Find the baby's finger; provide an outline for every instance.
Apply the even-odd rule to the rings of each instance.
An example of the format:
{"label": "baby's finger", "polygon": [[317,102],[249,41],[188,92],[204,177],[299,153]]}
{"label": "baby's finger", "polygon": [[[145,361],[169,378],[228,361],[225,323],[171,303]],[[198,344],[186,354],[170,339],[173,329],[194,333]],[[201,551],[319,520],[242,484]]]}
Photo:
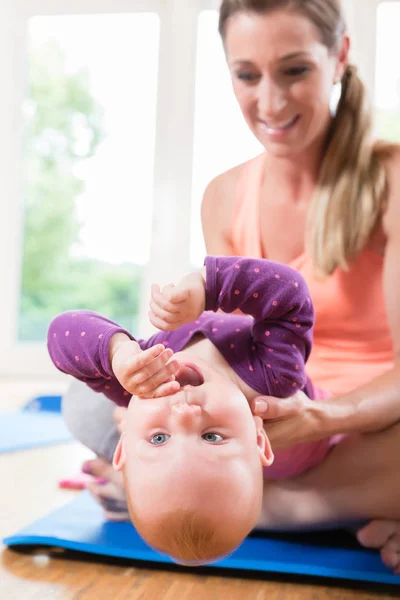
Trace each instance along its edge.
{"label": "baby's finger", "polygon": [[[168,284],[162,288],[161,293],[169,303],[175,304],[186,301],[189,295],[189,289],[184,285],[180,285],[176,286],[172,284]],[[155,294],[157,294],[157,290],[155,290]]]}
{"label": "baby's finger", "polygon": [[[144,382],[166,367],[167,364],[173,355],[173,351],[171,349],[167,348],[158,356],[148,363],[144,365],[139,369],[132,369],[130,379],[130,383],[134,385],[138,385]],[[178,367],[174,368],[178,364],[176,360],[169,363],[174,366],[169,368],[169,376],[175,373]]]}
{"label": "baby's finger", "polygon": [[175,285],[171,283],[166,285],[162,288],[162,293],[165,294],[170,294],[170,293],[175,287]]}
{"label": "baby's finger", "polygon": [[[157,344],[143,351],[139,354],[129,357],[126,362],[128,368],[132,368],[132,370],[138,370],[144,367],[151,362],[156,358],[164,353],[166,349],[163,344]],[[170,353],[172,352],[169,348],[168,351]]]}
{"label": "baby's finger", "polygon": [[176,381],[170,381],[172,382],[167,382],[159,386],[148,395],[145,394],[141,397],[145,399],[159,398],[159,397],[172,395],[179,391],[181,385]]}
{"label": "baby's finger", "polygon": [[150,304],[150,308],[154,315],[163,321],[169,324],[174,324],[181,321],[181,315],[180,311],[172,313],[164,309],[159,305],[155,302],[151,301]]}
{"label": "baby's finger", "polygon": [[180,326],[181,322],[181,321],[178,322],[174,324],[168,323],[163,320],[155,315],[152,311],[149,311],[148,315],[149,317],[150,323],[158,329],[166,332],[175,330],[176,329]]}
{"label": "baby's finger", "polygon": [[169,295],[169,301],[174,304],[178,304],[184,302],[188,299],[190,291],[186,288],[181,289],[178,287],[180,286],[176,287],[172,290],[171,291]]}
{"label": "baby's finger", "polygon": [[161,385],[156,389],[154,393],[154,397],[159,398],[157,397],[172,395],[176,393],[180,388],[180,384],[176,381],[172,381],[174,382],[167,382]]}
{"label": "baby's finger", "polygon": [[179,308],[169,301],[168,296],[164,292],[160,292],[159,286],[153,284],[151,295],[151,300],[163,309],[171,313],[175,312],[179,312]]}
{"label": "baby's finger", "polygon": [[152,284],[151,287],[151,294],[156,293],[161,293],[161,290],[159,285],[157,284]]}
{"label": "baby's finger", "polygon": [[[141,382],[137,382],[137,377],[133,377],[131,381],[131,385],[134,386],[136,394],[141,396],[150,392],[152,392],[158,387],[168,381],[171,376],[176,374],[180,366],[177,360],[172,360],[171,362],[150,377]],[[173,381],[168,383],[174,383]]]}

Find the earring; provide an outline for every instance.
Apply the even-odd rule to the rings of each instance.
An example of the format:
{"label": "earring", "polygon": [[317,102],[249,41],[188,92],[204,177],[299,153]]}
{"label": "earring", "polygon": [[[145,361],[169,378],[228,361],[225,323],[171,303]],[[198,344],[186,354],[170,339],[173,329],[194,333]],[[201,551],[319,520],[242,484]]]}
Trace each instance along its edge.
{"label": "earring", "polygon": [[341,98],[342,92],[342,84],[341,80],[337,80],[332,87],[329,103],[330,114],[332,118],[335,118],[337,113],[339,103]]}

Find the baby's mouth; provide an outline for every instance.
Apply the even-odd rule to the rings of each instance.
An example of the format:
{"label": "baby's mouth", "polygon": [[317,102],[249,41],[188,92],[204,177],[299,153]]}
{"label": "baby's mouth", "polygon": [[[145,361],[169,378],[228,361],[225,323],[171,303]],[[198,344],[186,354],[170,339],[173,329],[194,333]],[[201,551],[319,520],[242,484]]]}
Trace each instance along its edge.
{"label": "baby's mouth", "polygon": [[179,369],[175,375],[175,379],[180,385],[182,387],[189,385],[196,387],[202,385],[204,382],[204,378],[197,366],[190,364],[181,364]]}

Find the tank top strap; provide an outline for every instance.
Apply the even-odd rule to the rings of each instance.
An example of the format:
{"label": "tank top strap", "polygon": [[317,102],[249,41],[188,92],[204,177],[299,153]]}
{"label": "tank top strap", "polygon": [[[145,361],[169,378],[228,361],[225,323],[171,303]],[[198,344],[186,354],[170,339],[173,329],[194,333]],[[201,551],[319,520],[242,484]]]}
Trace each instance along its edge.
{"label": "tank top strap", "polygon": [[258,258],[262,257],[261,231],[260,224],[260,196],[264,177],[265,155],[264,153],[243,164],[243,169],[239,179],[236,195],[231,226],[231,237],[234,253],[239,256],[250,256]]}

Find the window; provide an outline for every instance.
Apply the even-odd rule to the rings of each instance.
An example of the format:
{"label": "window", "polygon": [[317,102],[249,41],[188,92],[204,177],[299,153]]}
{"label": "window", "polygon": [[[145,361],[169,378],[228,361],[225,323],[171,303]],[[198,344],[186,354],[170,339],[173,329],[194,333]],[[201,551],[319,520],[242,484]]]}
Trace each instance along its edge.
{"label": "window", "polygon": [[105,314],[131,330],[137,329],[142,266],[149,261],[151,230],[159,25],[158,15],[150,13],[132,14],[39,16],[28,20],[28,87],[25,105],[26,126],[24,163],[24,223],[22,271],[18,334],[20,341],[44,341],[50,319],[59,312],[75,308],[88,308]]}
{"label": "window", "polygon": [[377,36],[376,59],[376,83],[375,88],[376,120],[377,134],[382,138],[394,141],[400,142],[400,65],[397,59],[400,54],[400,39],[399,35],[400,13],[400,2],[387,1],[380,3],[377,9]]}
{"label": "window", "polygon": [[6,317],[0,349],[0,374],[54,375],[55,371],[47,355],[45,337],[49,321],[60,310],[83,306],[106,313],[137,332],[144,277],[150,269],[155,180],[156,136],[160,82],[160,45],[161,22],[165,21],[164,3],[158,0],[71,0],[66,4],[60,0],[4,0],[0,5],[0,72],[5,82],[0,99],[0,155],[2,190],[0,197],[0,274],[2,282],[0,309]]}
{"label": "window", "polygon": [[262,152],[262,147],[253,136],[245,123],[232,91],[230,77],[218,31],[218,12],[214,10],[206,10],[199,14],[197,32],[197,50],[195,96],[193,177],[190,252],[191,264],[201,266],[204,260],[205,252],[200,219],[200,205],[205,186],[218,174],[253,157]]}

